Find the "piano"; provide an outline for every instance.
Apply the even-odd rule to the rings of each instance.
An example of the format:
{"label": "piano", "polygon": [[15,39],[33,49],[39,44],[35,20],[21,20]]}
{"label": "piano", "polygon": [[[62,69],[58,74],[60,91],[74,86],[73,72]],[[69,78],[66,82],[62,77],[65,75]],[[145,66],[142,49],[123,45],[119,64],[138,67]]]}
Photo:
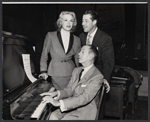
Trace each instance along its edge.
{"label": "piano", "polygon": [[3,92],[2,115],[2,119],[5,120],[46,120],[49,118],[52,105],[50,104],[46,104],[42,103],[42,98],[39,93],[47,92],[52,87],[52,83],[40,78],[37,78],[35,82],[31,82],[27,76],[23,66],[22,54],[30,54],[30,58],[31,60],[30,62],[32,75],[35,76],[35,72],[34,61],[35,57],[34,56],[34,51],[32,47],[29,42],[30,42],[26,37],[19,35],[17,35],[3,31],[2,36],[2,40],[3,44],[2,48],[3,56],[2,54],[3,70],[2,84]]}

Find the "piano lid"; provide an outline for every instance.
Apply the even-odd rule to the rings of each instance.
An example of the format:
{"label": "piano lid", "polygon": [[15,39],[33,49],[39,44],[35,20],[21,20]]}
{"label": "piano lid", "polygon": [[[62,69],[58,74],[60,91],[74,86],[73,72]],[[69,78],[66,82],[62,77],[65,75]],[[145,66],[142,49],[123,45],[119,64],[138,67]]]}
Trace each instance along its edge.
{"label": "piano lid", "polygon": [[9,33],[9,34],[3,32],[3,71],[3,79],[2,77],[3,85],[3,95],[7,94],[11,92],[19,87],[21,87],[25,85],[25,84],[29,84],[31,83],[29,79],[27,78],[23,65],[22,54],[30,54],[30,56],[31,62],[30,62],[32,74],[33,73],[35,72],[34,67],[34,52],[32,46],[31,44],[30,46],[30,42],[26,37],[22,36],[14,35]]}

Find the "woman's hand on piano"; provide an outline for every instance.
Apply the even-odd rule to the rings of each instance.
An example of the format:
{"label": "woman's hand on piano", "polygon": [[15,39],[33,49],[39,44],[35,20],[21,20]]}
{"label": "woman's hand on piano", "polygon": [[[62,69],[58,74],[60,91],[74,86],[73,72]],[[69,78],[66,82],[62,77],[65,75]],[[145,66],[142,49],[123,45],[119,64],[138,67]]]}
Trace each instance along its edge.
{"label": "woman's hand on piano", "polygon": [[42,78],[46,80],[48,78],[48,74],[46,73],[42,73],[37,77]]}
{"label": "woman's hand on piano", "polygon": [[44,98],[43,96],[43,101],[41,102],[46,103],[50,103],[54,106],[59,107],[60,106],[60,102],[56,100],[50,96],[45,96]]}
{"label": "woman's hand on piano", "polygon": [[48,96],[52,97],[52,98],[57,96],[58,94],[58,92],[57,91],[53,92],[45,92],[39,95],[42,96]]}

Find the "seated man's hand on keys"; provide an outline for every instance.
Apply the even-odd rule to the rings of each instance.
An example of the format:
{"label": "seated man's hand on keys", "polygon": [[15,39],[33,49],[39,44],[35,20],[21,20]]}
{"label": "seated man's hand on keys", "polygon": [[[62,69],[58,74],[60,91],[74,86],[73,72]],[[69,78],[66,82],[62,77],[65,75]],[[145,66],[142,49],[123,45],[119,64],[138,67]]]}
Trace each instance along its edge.
{"label": "seated man's hand on keys", "polygon": [[56,100],[50,96],[46,96],[42,98],[44,100],[41,102],[46,103],[51,103],[52,105],[57,107],[60,106],[60,102]]}

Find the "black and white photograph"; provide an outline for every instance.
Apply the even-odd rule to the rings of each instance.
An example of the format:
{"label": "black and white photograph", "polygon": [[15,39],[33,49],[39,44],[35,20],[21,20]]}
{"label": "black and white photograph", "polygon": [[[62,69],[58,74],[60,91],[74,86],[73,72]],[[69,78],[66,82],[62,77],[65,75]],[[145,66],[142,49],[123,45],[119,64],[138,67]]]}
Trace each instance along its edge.
{"label": "black and white photograph", "polygon": [[148,2],[2,2],[2,14],[1,12],[2,25],[2,83],[1,87],[2,91],[2,120],[148,120],[148,105],[149,101],[148,92],[149,87],[148,80]]}

